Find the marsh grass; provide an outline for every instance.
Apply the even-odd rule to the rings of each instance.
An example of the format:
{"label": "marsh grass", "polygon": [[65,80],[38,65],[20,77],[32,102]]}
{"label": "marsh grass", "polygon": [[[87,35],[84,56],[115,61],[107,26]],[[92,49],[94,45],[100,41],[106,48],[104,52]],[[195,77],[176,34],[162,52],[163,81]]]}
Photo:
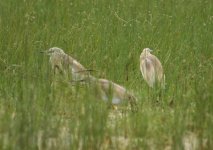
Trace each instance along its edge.
{"label": "marsh grass", "polygon": [[[191,147],[196,140],[196,149],[213,149],[213,131],[213,99],[212,95],[213,87],[213,42],[213,8],[211,0],[167,1],[130,0],[116,1],[111,0],[107,1],[102,0],[84,1],[54,0],[33,0],[29,1],[19,0],[0,0],[0,70],[1,74],[0,81],[0,149],[115,149],[186,149],[186,143]],[[125,109],[119,110],[109,109],[106,103],[97,99],[86,86],[79,84],[74,86],[60,78],[55,78],[52,73],[46,56],[40,55],[40,51],[55,46],[60,47],[90,69],[97,70],[91,73],[96,76],[109,79],[126,87],[138,97],[138,112],[134,113]],[[154,53],[161,60],[166,76],[166,88],[160,97],[158,89],[154,90],[149,88],[143,79],[139,69],[139,56],[144,47],[154,48]],[[184,138],[190,136],[192,140]]]}

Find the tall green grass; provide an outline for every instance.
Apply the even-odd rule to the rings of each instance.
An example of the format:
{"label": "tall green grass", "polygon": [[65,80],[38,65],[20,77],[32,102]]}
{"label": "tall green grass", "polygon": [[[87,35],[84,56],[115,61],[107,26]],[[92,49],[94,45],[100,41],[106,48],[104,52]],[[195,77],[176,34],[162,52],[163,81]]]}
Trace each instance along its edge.
{"label": "tall green grass", "polygon": [[[198,143],[198,149],[213,149],[213,99],[212,95],[213,89],[213,4],[211,0],[168,1],[150,0],[121,0],[117,1],[111,0],[74,1],[68,0],[33,0],[29,1],[21,0],[0,0],[0,7],[0,138],[0,149],[94,149],[164,149],[168,147],[172,149],[184,149],[183,138],[192,132]],[[61,79],[60,83],[56,81],[50,69],[48,57],[42,55],[38,52],[54,46],[60,47],[79,61],[87,68],[97,70],[92,73],[98,77],[109,79],[124,86],[135,94],[138,98],[138,112],[134,113],[124,110],[122,112],[110,110],[107,105],[92,94],[89,88],[81,85],[72,86]],[[154,53],[162,62],[166,76],[166,88],[160,99],[156,90],[150,89],[142,78],[139,68],[139,55],[144,47],[154,48]]]}

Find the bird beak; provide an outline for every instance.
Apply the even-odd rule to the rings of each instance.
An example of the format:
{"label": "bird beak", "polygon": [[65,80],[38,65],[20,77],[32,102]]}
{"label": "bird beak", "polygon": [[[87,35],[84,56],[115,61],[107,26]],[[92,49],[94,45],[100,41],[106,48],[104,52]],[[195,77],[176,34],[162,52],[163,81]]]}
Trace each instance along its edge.
{"label": "bird beak", "polygon": [[45,51],[40,51],[40,53],[44,54],[49,55],[49,54],[48,50],[43,50]]}
{"label": "bird beak", "polygon": [[149,52],[152,52],[154,50],[149,49]]}
{"label": "bird beak", "polygon": [[40,53],[47,53],[44,51],[40,51]]}

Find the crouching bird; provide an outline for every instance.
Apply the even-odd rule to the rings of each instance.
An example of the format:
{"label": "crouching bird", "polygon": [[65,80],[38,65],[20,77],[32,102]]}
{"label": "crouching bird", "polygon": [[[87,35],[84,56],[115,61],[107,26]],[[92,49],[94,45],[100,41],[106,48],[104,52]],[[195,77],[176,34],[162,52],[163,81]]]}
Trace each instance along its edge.
{"label": "crouching bird", "polygon": [[96,93],[98,97],[105,101],[110,103],[115,106],[117,105],[124,104],[126,103],[131,105],[132,112],[133,111],[137,111],[137,105],[136,107],[137,100],[135,96],[125,88],[124,87],[106,79],[94,79],[93,77],[93,85],[97,86],[96,87]]}
{"label": "crouching bird", "polygon": [[155,56],[151,54],[152,50],[148,48],[144,48],[140,56],[140,70],[144,79],[152,89],[157,82],[160,83],[161,87],[164,88],[165,80],[165,76],[163,72],[163,68],[161,63],[159,59]]}
{"label": "crouching bird", "polygon": [[52,69],[54,72],[54,74],[60,73],[69,75],[73,76],[71,77],[73,81],[77,81],[84,80],[90,76],[89,70],[88,70],[81,64],[78,61],[67,54],[60,48],[56,47],[53,47],[45,51],[41,51],[41,52],[46,54],[50,56],[50,57],[49,61],[52,67]]}

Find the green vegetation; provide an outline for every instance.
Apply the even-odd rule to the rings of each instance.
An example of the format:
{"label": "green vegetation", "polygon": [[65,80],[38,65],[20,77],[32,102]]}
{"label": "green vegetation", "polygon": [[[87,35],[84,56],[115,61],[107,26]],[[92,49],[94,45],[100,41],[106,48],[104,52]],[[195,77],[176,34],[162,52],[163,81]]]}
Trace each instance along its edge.
{"label": "green vegetation", "polygon": [[[213,4],[211,0],[180,0],[176,1],[162,0],[94,0],[88,1],[76,0],[0,0],[0,133],[0,149],[14,149],[18,150],[41,149],[142,149],[182,149],[193,142],[200,149],[213,149],[213,11]],[[138,97],[138,112],[134,113],[122,107],[122,112],[110,109],[103,101],[96,99],[94,95],[90,94],[88,87],[80,85],[73,86],[63,80],[55,81],[49,66],[48,57],[42,55],[38,52],[54,46],[60,47],[79,61],[87,68],[97,70],[91,73],[98,77],[106,78],[123,85]],[[142,78],[139,68],[139,57],[141,52],[146,46],[154,50],[153,54],[161,60],[166,76],[166,88],[160,98],[155,89],[150,89]]]}

